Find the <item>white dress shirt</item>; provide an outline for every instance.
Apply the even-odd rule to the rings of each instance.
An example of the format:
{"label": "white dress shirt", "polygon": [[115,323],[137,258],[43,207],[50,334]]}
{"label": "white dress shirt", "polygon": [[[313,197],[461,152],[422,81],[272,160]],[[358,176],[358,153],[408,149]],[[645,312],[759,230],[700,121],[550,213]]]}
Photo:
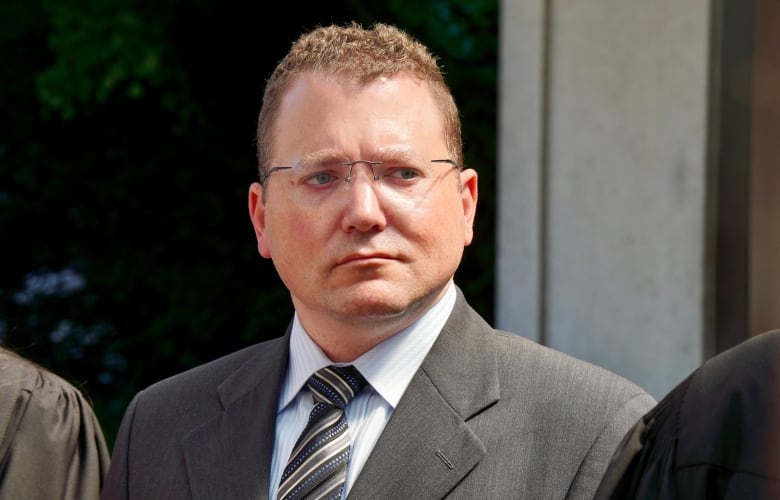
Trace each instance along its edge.
{"label": "white dress shirt", "polygon": [[[415,373],[442,329],[454,306],[456,295],[454,286],[451,281],[444,296],[416,322],[373,348],[349,364],[357,368],[369,384],[359,394],[347,407],[345,412],[348,423],[351,446],[350,458],[342,499],[346,496],[366,461],[385,426]],[[295,314],[293,321],[290,343],[290,360],[280,397],[276,423],[275,444],[272,461],[269,498],[276,498],[279,482],[294,444],[305,426],[314,403],[310,392],[304,384],[312,374],[323,367],[333,364],[307,334]]]}

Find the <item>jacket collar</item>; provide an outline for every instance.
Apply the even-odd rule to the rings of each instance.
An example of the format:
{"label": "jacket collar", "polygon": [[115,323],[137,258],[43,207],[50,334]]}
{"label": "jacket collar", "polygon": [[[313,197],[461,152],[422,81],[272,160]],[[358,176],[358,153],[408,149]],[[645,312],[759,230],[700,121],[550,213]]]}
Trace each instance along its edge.
{"label": "jacket collar", "polygon": [[468,419],[500,399],[496,355],[484,349],[484,333],[492,329],[467,304],[459,289],[454,310],[421,367],[415,375],[350,492],[350,498],[416,498],[425,499],[442,498],[458,484],[479,462],[486,453],[484,445],[467,424]]}
{"label": "jacket collar", "polygon": [[286,335],[257,347],[249,360],[232,373],[218,386],[216,395],[222,404],[224,411],[191,432],[184,440],[185,457],[193,499],[232,498],[268,498],[269,482],[279,394],[288,361],[289,341],[289,327]]}

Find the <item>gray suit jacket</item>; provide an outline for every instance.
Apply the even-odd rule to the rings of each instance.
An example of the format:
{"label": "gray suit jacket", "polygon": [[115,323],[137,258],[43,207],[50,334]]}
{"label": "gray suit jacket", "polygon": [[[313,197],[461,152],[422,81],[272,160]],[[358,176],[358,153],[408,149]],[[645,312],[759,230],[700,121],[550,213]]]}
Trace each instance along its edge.
{"label": "gray suit jacket", "polygon": [[[539,345],[520,336],[492,329],[466,302],[459,290],[455,309],[405,393],[350,492],[349,499],[435,499],[518,498],[537,499],[591,499],[612,454],[626,432],[656,401],[634,384],[603,369]],[[160,382],[139,393],[129,405],[117,438],[102,499],[259,499],[267,497],[279,390],[287,367],[289,331],[284,337],[255,345]]]}

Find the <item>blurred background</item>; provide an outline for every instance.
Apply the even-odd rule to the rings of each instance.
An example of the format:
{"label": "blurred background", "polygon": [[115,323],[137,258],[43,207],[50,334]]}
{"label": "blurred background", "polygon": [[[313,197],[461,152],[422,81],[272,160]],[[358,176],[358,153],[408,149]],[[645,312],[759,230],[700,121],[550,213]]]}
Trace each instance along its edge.
{"label": "blurred background", "polygon": [[496,258],[495,324],[620,373],[660,398],[705,359],[750,337],[780,326],[780,29],[780,2],[772,0],[710,0],[630,2],[615,0],[506,0],[500,2]]}
{"label": "blurred background", "polygon": [[606,367],[642,385],[659,399],[702,361],[755,334],[780,327],[780,30],[780,3],[770,0],[711,0],[631,2],[616,0],[413,0],[315,2],[307,0],[273,5],[209,0],[13,0],[0,2],[0,243],[0,342],[72,381],[92,400],[110,443],[131,395],[153,382],[250,344],[283,334],[292,314],[289,297],[269,261],[259,257],[247,210],[247,188],[256,178],[254,134],[265,79],[299,33],[330,22],[397,23],[437,53],[462,113],[466,162],[480,173],[480,191],[475,243],[468,248],[456,279],[475,308],[492,324]]}
{"label": "blurred background", "polygon": [[477,243],[469,249],[458,280],[480,312],[492,320],[493,296],[495,134],[498,1],[305,1],[275,3],[204,0],[14,0],[0,2],[0,244],[0,342],[70,380],[91,397],[110,443],[131,395],[150,383],[254,342],[283,335],[292,313],[289,297],[269,261],[259,257],[247,209],[248,185],[256,179],[254,133],[265,79],[299,33],[317,25],[355,20],[367,25],[379,20],[398,24],[427,44],[439,57],[462,110],[467,161],[480,171],[481,188]]}

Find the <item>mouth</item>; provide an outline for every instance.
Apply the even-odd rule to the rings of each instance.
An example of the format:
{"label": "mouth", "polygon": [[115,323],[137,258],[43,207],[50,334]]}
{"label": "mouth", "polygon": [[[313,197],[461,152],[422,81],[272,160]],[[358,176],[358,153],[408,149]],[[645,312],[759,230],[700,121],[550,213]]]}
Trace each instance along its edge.
{"label": "mouth", "polygon": [[375,265],[390,260],[398,260],[389,254],[378,252],[365,253],[358,253],[350,254],[342,258],[337,261],[337,266],[346,265]]}

